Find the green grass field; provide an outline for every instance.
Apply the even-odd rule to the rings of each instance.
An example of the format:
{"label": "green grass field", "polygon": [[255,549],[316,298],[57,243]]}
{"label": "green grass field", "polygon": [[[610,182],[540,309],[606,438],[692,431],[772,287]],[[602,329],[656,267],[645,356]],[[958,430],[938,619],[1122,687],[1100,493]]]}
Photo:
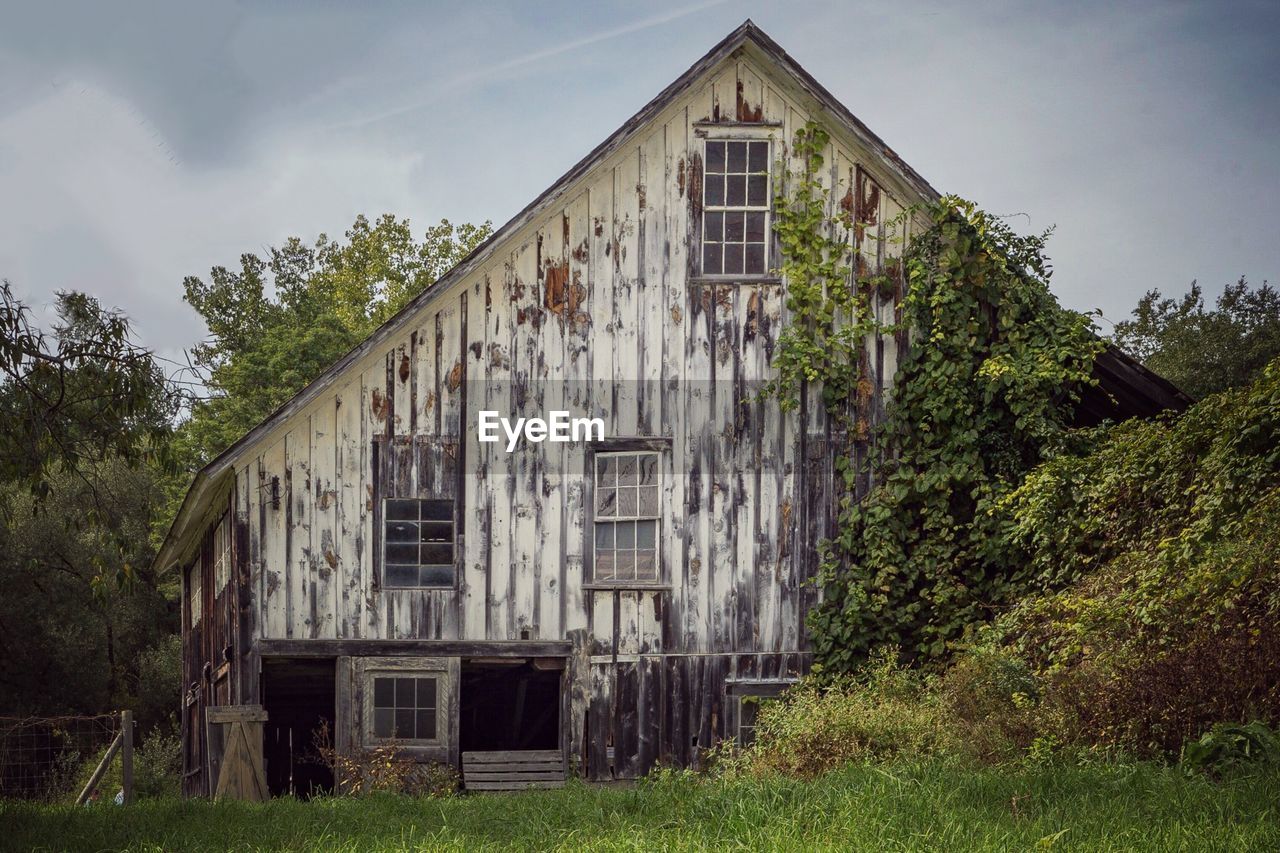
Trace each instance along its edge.
{"label": "green grass field", "polygon": [[0,848],[18,850],[412,850],[662,850],[818,850],[1028,850],[1280,850],[1280,773],[1242,777],[1219,783],[1185,778],[1175,770],[1149,766],[964,770],[923,763],[911,766],[855,767],[813,782],[781,780],[730,782],[668,779],[631,788],[597,788],[575,783],[563,790],[429,800],[384,796],[367,799],[278,800],[264,805],[168,800],[144,801],[128,809],[107,805],[87,807],[0,803]]}

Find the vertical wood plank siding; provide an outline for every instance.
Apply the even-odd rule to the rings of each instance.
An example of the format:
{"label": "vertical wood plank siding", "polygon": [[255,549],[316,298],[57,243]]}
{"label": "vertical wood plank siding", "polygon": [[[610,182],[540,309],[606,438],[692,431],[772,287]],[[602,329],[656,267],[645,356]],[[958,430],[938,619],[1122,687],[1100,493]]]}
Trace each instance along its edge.
{"label": "vertical wood plank siding", "polygon": [[[698,280],[703,138],[721,132],[768,134],[776,157],[788,155],[792,133],[816,114],[816,102],[755,60],[732,55],[548,206],[541,218],[505,240],[482,266],[424,305],[397,339],[352,365],[321,395],[262,439],[238,470],[228,506],[234,520],[234,594],[214,590],[210,573],[202,625],[189,626],[183,678],[191,685],[232,646],[236,701],[259,701],[255,639],[572,640],[564,727],[568,753],[591,778],[640,775],[660,760],[690,765],[727,730],[726,679],[798,676],[810,663],[804,615],[815,602],[816,543],[834,529],[833,452],[853,442],[865,493],[876,454],[870,429],[882,416],[902,337],[870,335],[862,361],[869,381],[856,398],[857,435],[834,435],[814,387],[793,416],[756,397],[787,319],[782,285],[776,281],[728,282]],[[540,415],[559,408],[604,419],[608,439],[646,437],[662,440],[661,589],[602,589],[591,584],[592,519],[589,453],[582,445],[528,444],[514,452],[476,440],[477,411]],[[389,589],[381,587],[381,498],[387,495],[458,498],[458,581],[453,589]],[[905,228],[888,225],[910,200],[891,197],[852,140],[834,133],[824,180],[859,223],[853,236],[864,272],[898,268]],[[869,295],[878,317],[892,321],[903,293],[898,285],[891,296]]]}

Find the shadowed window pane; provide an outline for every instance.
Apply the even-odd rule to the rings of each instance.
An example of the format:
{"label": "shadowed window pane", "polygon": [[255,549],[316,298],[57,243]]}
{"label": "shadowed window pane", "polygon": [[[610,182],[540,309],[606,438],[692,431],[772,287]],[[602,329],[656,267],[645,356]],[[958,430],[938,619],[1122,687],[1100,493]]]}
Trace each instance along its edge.
{"label": "shadowed window pane", "polygon": [[374,736],[381,738],[388,738],[392,736],[393,720],[394,711],[390,708],[376,708],[374,712]]}
{"label": "shadowed window pane", "polygon": [[748,171],[755,173],[758,172],[765,172],[769,169],[768,162],[768,155],[769,143],[764,141],[750,142]]}
{"label": "shadowed window pane", "polygon": [[634,557],[634,552],[630,551],[619,551],[616,555],[616,565],[615,569],[616,575],[619,580],[635,580]]}
{"label": "shadowed window pane", "polygon": [[705,205],[715,206],[724,204],[724,178],[719,175],[707,175],[705,179]]}
{"label": "shadowed window pane", "polygon": [[595,556],[595,575],[597,579],[604,580],[613,580],[615,577],[614,569],[615,563],[613,550],[599,550]]}
{"label": "shadowed window pane", "polygon": [[724,270],[725,274],[739,274],[743,272],[743,248],[742,244],[725,244]]}
{"label": "shadowed window pane", "polygon": [[449,500],[422,500],[421,518],[425,520],[436,520],[451,521],[453,517],[453,501]]}
{"label": "shadowed window pane", "polygon": [[742,212],[730,212],[725,215],[725,240],[728,242],[743,242],[745,231],[745,221],[746,215]]}
{"label": "shadowed window pane", "polygon": [[386,560],[389,565],[418,565],[418,546],[417,542],[404,543],[388,542],[386,546]]}
{"label": "shadowed window pane", "polygon": [[707,172],[723,172],[725,164],[725,143],[721,141],[708,141],[706,145],[707,158],[706,169]]}
{"label": "shadowed window pane", "polygon": [[703,266],[703,271],[707,274],[718,274],[722,272],[722,248],[720,244],[704,243]]}
{"label": "shadowed window pane", "polygon": [[397,708],[394,715],[395,732],[394,737],[398,739],[411,739],[415,737],[415,727],[414,722],[415,712],[412,708],[404,709]]}
{"label": "shadowed window pane", "polygon": [[421,710],[417,712],[417,731],[415,736],[419,739],[426,739],[430,740],[436,738],[436,712],[433,710]]}
{"label": "shadowed window pane", "polygon": [[374,703],[376,707],[383,708],[389,708],[394,706],[394,681],[389,678],[374,678]]}
{"label": "shadowed window pane", "polygon": [[639,580],[657,580],[657,565],[655,552],[651,551],[638,551],[636,554],[636,578]]}
{"label": "shadowed window pane", "polygon": [[389,542],[415,541],[418,534],[418,525],[412,522],[394,521],[389,521],[386,526],[386,537]]}
{"label": "shadowed window pane", "polygon": [[746,203],[746,175],[729,175],[726,177],[725,204],[728,206],[744,206]]}
{"label": "shadowed window pane", "polygon": [[417,520],[419,516],[418,501],[414,500],[388,500],[386,503],[386,515],[389,520]]}
{"label": "shadowed window pane", "polygon": [[727,167],[726,171],[732,173],[744,173],[747,169],[747,143],[743,141],[728,141],[727,158]]}
{"label": "shadowed window pane", "polygon": [[446,544],[424,544],[421,549],[421,556],[420,563],[425,566],[429,564],[434,565],[440,565],[449,564],[453,558],[453,550],[451,546]]}
{"label": "shadowed window pane", "polygon": [[437,686],[435,678],[417,678],[417,707],[434,709],[436,706],[436,692]]}
{"label": "shadowed window pane", "polygon": [[629,455],[618,457],[618,482],[619,486],[632,486],[637,484],[638,480],[638,468],[637,457]]}
{"label": "shadowed window pane", "polygon": [[744,262],[744,272],[747,274],[764,274],[766,271],[764,257],[764,248],[762,244],[747,244]]}
{"label": "shadowed window pane", "polygon": [[454,581],[454,566],[450,565],[425,565],[420,567],[419,586],[430,587],[451,586]]}
{"label": "shadowed window pane", "polygon": [[636,522],[636,548],[641,550],[646,549],[654,549],[656,546],[656,521],[650,520]]}
{"label": "shadowed window pane", "polygon": [[717,242],[722,241],[724,230],[724,213],[715,211],[710,211],[706,213],[703,237],[706,241]]}
{"label": "shadowed window pane", "polygon": [[657,454],[651,453],[640,456],[640,485],[651,485],[657,483],[657,464],[658,458]]}

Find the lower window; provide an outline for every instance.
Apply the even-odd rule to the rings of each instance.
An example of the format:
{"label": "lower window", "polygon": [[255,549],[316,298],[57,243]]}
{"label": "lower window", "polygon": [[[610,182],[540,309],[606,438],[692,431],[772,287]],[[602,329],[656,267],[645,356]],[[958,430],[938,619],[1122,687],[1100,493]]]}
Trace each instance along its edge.
{"label": "lower window", "polygon": [[371,733],[375,739],[404,741],[433,742],[439,740],[439,720],[440,676],[408,673],[373,673],[371,677],[373,698]]}

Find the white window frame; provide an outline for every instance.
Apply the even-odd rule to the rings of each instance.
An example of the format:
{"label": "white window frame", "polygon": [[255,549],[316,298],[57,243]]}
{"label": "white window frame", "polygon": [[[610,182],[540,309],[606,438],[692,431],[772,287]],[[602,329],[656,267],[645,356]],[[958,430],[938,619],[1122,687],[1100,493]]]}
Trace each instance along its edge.
{"label": "white window frame", "polygon": [[202,616],[202,577],[203,569],[201,556],[197,555],[188,569],[187,574],[187,587],[188,609],[190,626],[194,627],[199,623]]}
{"label": "white window frame", "polygon": [[215,596],[225,589],[230,580],[230,527],[228,518],[225,514],[214,529],[213,540],[214,570],[214,584]]}
{"label": "white window frame", "polygon": [[[652,585],[661,583],[663,576],[661,560],[663,479],[663,455],[661,451],[646,449],[623,450],[593,453],[591,474],[592,480],[592,521],[590,534],[592,551],[592,582],[598,584],[624,587],[638,585]],[[613,548],[603,549],[599,547],[599,527],[604,524],[612,525],[615,538],[618,523],[635,522],[654,521],[653,574],[641,577],[636,569],[635,554],[641,552],[633,539],[632,577],[618,577],[616,566],[611,577],[603,577],[600,572],[599,553],[602,549],[617,553],[616,540]],[[637,497],[635,514],[600,516],[599,509],[601,487],[600,478],[600,466],[603,461],[618,459],[630,456],[637,457]],[[640,459],[651,456],[654,463],[654,483],[641,486],[639,478]],[[653,490],[656,495],[652,513],[641,513],[640,488]],[[616,471],[613,489],[619,488]]]}
{"label": "white window frame", "polygon": [[[772,278],[772,213],[773,179],[772,173],[774,145],[772,136],[762,135],[716,135],[703,139],[702,209],[697,250],[697,267],[702,278],[727,281],[748,281]],[[736,142],[749,144],[762,143],[766,146],[765,197],[763,204],[728,205],[727,185],[721,204],[713,205],[707,203],[708,159],[707,145],[714,143],[726,144],[725,168],[729,167],[727,144]],[[764,213],[764,255],[762,272],[745,273],[745,253],[742,273],[711,272],[706,269],[705,247],[707,242],[707,213],[736,213]],[[747,171],[746,176],[757,175],[762,173]],[[748,183],[746,201],[751,200]],[[724,267],[722,248],[721,269]],[[714,242],[725,245],[722,239]],[[748,148],[748,170],[750,165]]]}

